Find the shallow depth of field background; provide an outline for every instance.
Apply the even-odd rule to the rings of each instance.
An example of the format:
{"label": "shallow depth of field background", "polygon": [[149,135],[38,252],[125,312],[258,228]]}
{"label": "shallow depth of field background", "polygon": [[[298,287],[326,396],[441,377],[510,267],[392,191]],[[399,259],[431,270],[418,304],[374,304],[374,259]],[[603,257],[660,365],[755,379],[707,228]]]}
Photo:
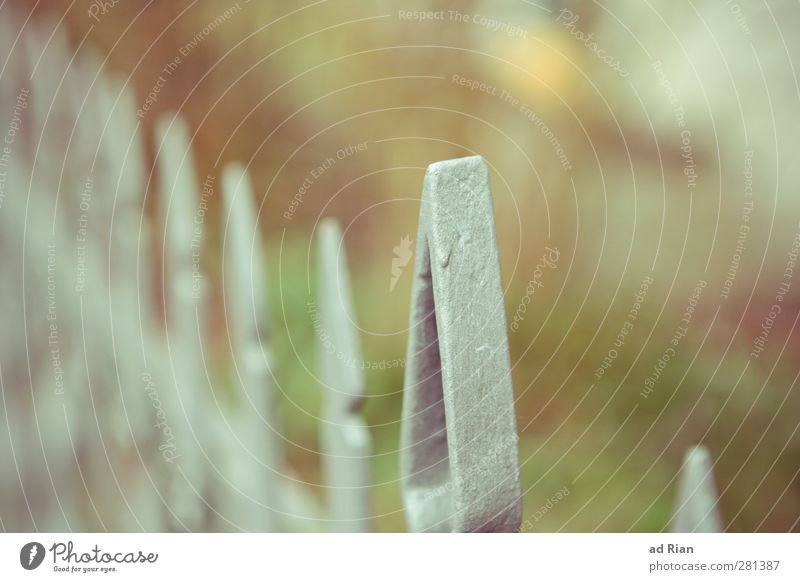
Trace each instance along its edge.
{"label": "shallow depth of field background", "polygon": [[[87,0],[38,2],[26,26],[65,29],[76,58],[101,59],[104,71],[132,85],[140,106],[174,57],[186,52],[140,121],[152,164],[155,120],[162,111],[179,110],[191,125],[198,177],[217,176],[224,162],[239,160],[248,166],[261,204],[259,217],[269,259],[271,338],[289,464],[321,500],[317,422],[321,390],[312,375],[319,343],[306,305],[314,296],[314,232],[322,216],[337,217],[345,234],[365,361],[371,362],[365,415],[373,434],[376,526],[379,531],[404,531],[397,456],[403,368],[391,363],[404,358],[413,258],[391,290],[393,249],[407,236],[414,241],[424,169],[433,161],[476,154],[486,157],[491,173],[507,315],[513,368],[526,518],[531,531],[657,531],[668,527],[681,459],[687,447],[701,442],[711,450],[725,525],[731,531],[797,531],[800,518],[800,459],[797,318],[800,313],[800,273],[795,273],[759,357],[750,355],[779,289],[800,224],[800,109],[798,76],[800,7],[794,2],[667,2],[387,1],[251,2],[201,1],[139,2],[122,0],[91,17]],[[208,363],[218,392],[230,391],[230,357],[223,331],[218,220],[209,220],[202,258],[211,291]],[[649,393],[645,383],[674,337],[698,281],[705,282],[685,336]],[[637,317],[621,346],[615,342],[645,278],[653,278]],[[12,11],[25,20],[33,3],[17,1],[0,6],[0,18]],[[291,207],[305,180],[330,157],[336,159]],[[442,19],[421,21],[403,16],[412,10],[444,10]],[[533,520],[539,508],[564,487],[570,494]],[[202,29],[234,5],[233,14],[207,35]],[[218,217],[222,201],[215,193],[207,216]],[[541,259],[555,250],[558,258],[542,268]],[[510,26],[495,31],[482,16]],[[159,254],[152,257],[153,273],[161,273]],[[579,17],[568,24],[563,8]]]}

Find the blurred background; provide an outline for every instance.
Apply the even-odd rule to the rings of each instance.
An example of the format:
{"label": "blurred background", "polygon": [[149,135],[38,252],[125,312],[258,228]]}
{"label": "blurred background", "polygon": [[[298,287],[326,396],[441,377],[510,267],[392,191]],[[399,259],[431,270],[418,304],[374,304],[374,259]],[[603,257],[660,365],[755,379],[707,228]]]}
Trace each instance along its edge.
{"label": "blurred background", "polygon": [[[701,443],[710,450],[724,525],[728,531],[797,531],[800,523],[800,458],[797,319],[800,314],[800,278],[795,263],[800,242],[799,86],[795,59],[800,55],[800,9],[795,2],[462,1],[368,2],[334,0],[300,3],[196,0],[164,2],[56,0],[46,2],[7,1],[0,6],[0,127],[8,147],[0,209],[3,319],[0,356],[5,432],[0,438],[2,529],[149,529],[144,523],[119,517],[139,512],[126,484],[142,479],[135,491],[169,505],[158,483],[144,478],[142,454],[122,451],[131,396],[107,396],[126,389],[119,362],[140,348],[136,326],[109,344],[107,318],[116,299],[96,291],[130,268],[138,276],[132,305],[153,304],[155,328],[164,327],[165,261],[159,217],[158,120],[176,112],[186,121],[197,183],[209,182],[199,259],[208,296],[202,305],[204,377],[218,399],[238,399],[223,303],[222,254],[226,214],[219,189],[222,167],[237,160],[252,178],[258,224],[266,259],[268,340],[282,455],[307,504],[325,505],[319,453],[320,384],[315,373],[320,347],[308,304],[315,300],[315,235],[322,217],[336,217],[342,226],[366,371],[365,418],[372,437],[374,530],[405,531],[399,483],[398,438],[412,272],[422,181],[428,163],[480,154],[490,167],[515,391],[526,531],[660,531],[669,527],[681,460],[688,447]],[[74,151],[106,149],[108,113],[118,106],[94,100],[100,78],[115,101],[123,93],[130,134],[140,149],[140,173],[93,183],[88,228],[99,243],[86,271],[86,292],[75,290],[76,242],[87,179]],[[68,274],[58,293],[62,393],[48,335],[48,245],[64,230],[57,261]],[[114,192],[128,185],[137,202],[123,223],[116,223]],[[126,228],[137,235],[121,254],[108,250]],[[68,446],[79,431],[100,436],[99,445]],[[79,323],[94,311],[101,320],[94,335]],[[130,375],[138,399],[146,398],[138,366]],[[237,529],[212,519],[197,529]],[[395,258],[406,264],[397,277],[392,267]],[[62,411],[63,393],[76,395]],[[302,526],[325,531],[325,521]]]}

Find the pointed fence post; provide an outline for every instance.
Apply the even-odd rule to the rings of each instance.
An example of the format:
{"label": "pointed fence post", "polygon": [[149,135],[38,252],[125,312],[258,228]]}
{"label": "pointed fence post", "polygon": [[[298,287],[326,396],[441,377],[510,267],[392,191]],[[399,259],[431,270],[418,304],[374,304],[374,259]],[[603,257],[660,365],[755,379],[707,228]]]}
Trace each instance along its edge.
{"label": "pointed fence post", "polygon": [[707,447],[697,446],[688,450],[684,458],[679,479],[678,493],[673,521],[673,533],[718,533],[723,531],[722,521],[719,510],[717,493],[713,477],[711,457]]}
{"label": "pointed fence post", "polygon": [[500,271],[487,166],[481,156],[432,163],[425,176],[420,213],[410,319],[401,434],[401,478],[408,525],[411,531],[518,531],[522,506],[514,402]]}
{"label": "pointed fence post", "polygon": [[111,342],[115,353],[124,354],[116,363],[121,403],[117,405],[128,416],[116,429],[124,431],[126,455],[122,462],[130,467],[121,479],[131,515],[123,514],[122,530],[162,531],[169,525],[165,519],[163,504],[154,486],[157,475],[165,463],[158,448],[163,441],[161,431],[153,425],[160,421],[144,386],[143,378],[154,377],[163,390],[163,376],[156,360],[156,353],[163,354],[163,339],[156,329],[157,315],[153,307],[152,296],[153,290],[149,223],[143,218],[147,174],[141,132],[135,113],[136,105],[132,88],[115,79],[109,96],[119,100],[110,116],[106,132],[113,163],[114,200],[111,208],[108,255],[110,312],[115,332]]}
{"label": "pointed fence post", "polygon": [[165,417],[162,430],[170,446],[174,445],[170,480],[171,490],[168,495],[169,510],[173,517],[173,529],[202,530],[206,525],[207,457],[203,442],[208,425],[206,421],[209,391],[208,381],[203,369],[204,364],[201,344],[204,332],[203,283],[198,265],[202,236],[198,237],[196,220],[201,189],[198,183],[189,143],[189,129],[179,116],[166,115],[159,119],[156,126],[160,183],[159,200],[163,224],[167,343],[167,353],[172,382],[160,392]]}
{"label": "pointed fence post", "polygon": [[[14,456],[26,459],[19,472],[12,471],[13,463],[4,465],[6,474],[19,482],[20,494],[13,506],[18,505],[29,530],[57,531],[79,526],[79,507],[73,494],[78,490],[65,478],[75,473],[69,441],[64,438],[63,407],[75,402],[66,388],[68,349],[62,338],[68,333],[69,305],[61,301],[69,280],[62,250],[68,240],[63,230],[53,228],[53,193],[55,189],[51,174],[43,169],[51,163],[50,150],[44,147],[41,156],[34,157],[31,145],[39,142],[45,121],[34,97],[36,90],[50,90],[53,86],[52,80],[33,73],[28,59],[20,63],[20,79],[3,81],[15,94],[24,85],[29,91],[25,110],[18,109],[14,94],[3,108],[4,116],[10,116],[15,108],[22,124],[10,145],[10,163],[4,164],[3,214],[5,218],[0,238],[4,267],[2,282],[12,294],[13,301],[4,301],[4,305],[20,307],[5,310],[3,327],[8,330],[2,362],[3,383],[4,406],[9,406],[2,418],[9,418],[9,428],[13,429],[16,419],[19,430],[13,443]],[[22,362],[49,360],[47,336],[37,334],[35,330],[48,328],[46,317],[48,296],[54,301],[53,311],[59,341],[53,344],[64,366],[62,399],[54,397],[54,375],[24,373]],[[37,26],[32,24],[31,37],[22,39],[28,51],[38,50],[40,55],[45,45]],[[25,53],[18,43],[10,57],[10,72]],[[16,344],[42,355],[22,353],[11,359]],[[40,271],[35,267],[51,257],[48,244],[52,244],[52,263]],[[24,325],[30,330],[24,343],[19,340]],[[41,443],[40,453],[24,443]],[[9,383],[9,377],[25,384]],[[51,487],[41,486],[42,482],[53,482]],[[19,204],[24,193],[25,205]],[[19,310],[20,316],[16,322],[14,317]]]}
{"label": "pointed fence post", "polygon": [[271,367],[271,355],[266,324],[266,266],[251,184],[243,166],[232,163],[223,170],[222,185],[225,207],[223,282],[225,312],[229,326],[228,331],[236,372],[235,389],[240,395],[232,429],[239,442],[229,444],[233,448],[222,455],[231,469],[231,485],[239,491],[224,491],[222,503],[230,507],[234,524],[249,531],[282,531],[281,519],[281,485],[280,436],[277,429],[275,410],[276,400]]}
{"label": "pointed fence post", "polygon": [[340,228],[334,220],[326,219],[320,224],[318,238],[318,313],[317,330],[320,341],[320,379],[323,384],[323,417],[320,431],[323,457],[322,464],[330,517],[333,521],[331,530],[344,532],[363,532],[371,530],[370,473],[371,438],[360,412],[365,399],[365,383],[358,331],[352,320],[353,308],[349,276]]}

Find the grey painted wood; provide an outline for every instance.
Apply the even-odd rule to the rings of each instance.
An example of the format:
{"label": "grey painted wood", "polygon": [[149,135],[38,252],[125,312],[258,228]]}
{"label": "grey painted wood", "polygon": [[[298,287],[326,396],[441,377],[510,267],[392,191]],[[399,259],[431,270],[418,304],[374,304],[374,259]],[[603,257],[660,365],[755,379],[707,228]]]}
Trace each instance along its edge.
{"label": "grey painted wood", "polygon": [[320,224],[318,236],[318,297],[321,328],[329,342],[319,341],[320,379],[323,384],[323,411],[320,428],[323,472],[332,531],[362,532],[371,530],[370,471],[371,439],[360,412],[363,405],[366,390],[358,331],[352,318],[354,314],[349,275],[340,227],[333,219],[326,219]]}
{"label": "grey painted wood", "polygon": [[482,157],[470,157],[431,164],[425,176],[420,214],[410,319],[401,434],[401,477],[408,526],[411,531],[518,531],[522,508],[514,402],[501,282],[488,170]]}
{"label": "grey painted wood", "polygon": [[679,478],[678,493],[673,521],[673,532],[678,533],[694,532],[701,533],[717,533],[723,531],[723,527],[718,504],[718,498],[714,482],[711,457],[708,449],[702,446],[690,448],[685,455]]}

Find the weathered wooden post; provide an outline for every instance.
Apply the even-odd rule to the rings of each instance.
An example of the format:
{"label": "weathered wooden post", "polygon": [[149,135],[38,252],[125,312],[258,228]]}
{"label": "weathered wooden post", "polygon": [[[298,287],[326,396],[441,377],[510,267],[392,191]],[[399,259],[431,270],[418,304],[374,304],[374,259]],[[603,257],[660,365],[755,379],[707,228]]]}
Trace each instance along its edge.
{"label": "weathered wooden post", "polygon": [[209,428],[206,418],[210,390],[204,368],[202,339],[205,333],[203,300],[205,287],[200,266],[200,255],[202,247],[202,221],[198,212],[201,189],[197,181],[189,143],[189,129],[180,117],[167,115],[158,120],[156,130],[159,147],[160,181],[159,199],[163,224],[167,354],[172,382],[161,393],[165,414],[163,426],[169,461],[172,466],[171,489],[167,500],[175,529],[203,530],[206,521],[207,453],[203,445],[205,432]]}
{"label": "weathered wooden post", "polygon": [[432,163],[425,176],[420,213],[410,319],[401,434],[401,475],[408,527],[413,531],[518,531],[522,507],[514,402],[503,298],[488,171],[481,156]]}
{"label": "weathered wooden post", "polygon": [[353,307],[348,268],[339,225],[332,219],[326,219],[320,224],[318,238],[318,288],[320,380],[323,384],[323,411],[320,430],[323,474],[326,487],[329,513],[334,531],[351,532],[371,531],[370,472],[371,437],[361,415],[366,390],[358,331],[352,321]]}
{"label": "weathered wooden post", "polygon": [[232,428],[238,442],[230,442],[232,450],[224,451],[222,456],[231,472],[228,477],[236,491],[226,491],[221,502],[228,508],[235,525],[250,531],[279,531],[284,529],[281,519],[281,486],[280,435],[277,429],[275,410],[276,402],[271,365],[271,354],[267,329],[265,260],[251,186],[244,167],[239,164],[231,164],[223,171],[222,186],[225,205],[224,250],[223,268],[224,302],[230,344],[236,375],[235,385],[239,396]]}
{"label": "weathered wooden post", "polygon": [[718,533],[723,531],[722,521],[719,510],[717,493],[714,483],[711,459],[708,449],[702,446],[697,446],[689,449],[685,455],[679,479],[678,494],[676,502],[672,528],[674,533]]}

